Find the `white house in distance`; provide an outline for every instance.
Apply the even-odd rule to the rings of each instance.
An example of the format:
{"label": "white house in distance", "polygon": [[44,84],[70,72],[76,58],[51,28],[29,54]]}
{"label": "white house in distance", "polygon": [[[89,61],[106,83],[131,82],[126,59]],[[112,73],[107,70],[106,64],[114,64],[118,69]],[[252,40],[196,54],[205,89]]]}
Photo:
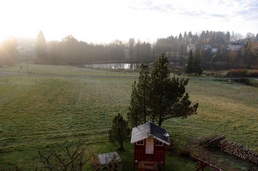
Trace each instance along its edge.
{"label": "white house in distance", "polygon": [[231,42],[231,43],[227,45],[228,49],[234,51],[239,51],[244,47],[244,43],[240,42],[242,41],[238,41],[236,42]]}
{"label": "white house in distance", "polygon": [[211,48],[211,52],[213,53],[217,53],[218,49],[219,48]]}
{"label": "white house in distance", "polygon": [[209,44],[205,44],[207,45],[203,45],[202,49],[204,50],[208,50],[212,48]]}
{"label": "white house in distance", "polygon": [[195,52],[196,51],[196,47],[194,43],[193,45],[192,43],[188,45],[187,48],[187,52],[190,53],[190,51]]}

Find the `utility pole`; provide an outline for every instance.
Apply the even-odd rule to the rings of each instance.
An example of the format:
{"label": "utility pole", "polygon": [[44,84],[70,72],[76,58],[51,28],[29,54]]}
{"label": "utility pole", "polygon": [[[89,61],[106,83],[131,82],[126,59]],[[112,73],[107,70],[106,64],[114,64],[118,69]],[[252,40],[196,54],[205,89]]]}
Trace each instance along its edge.
{"label": "utility pole", "polygon": [[216,56],[215,54],[213,57],[212,55],[211,62],[211,73],[212,71],[212,66],[213,58],[217,57]]}
{"label": "utility pole", "polygon": [[26,54],[27,66],[27,74],[28,72],[28,56],[27,51],[26,49]]}

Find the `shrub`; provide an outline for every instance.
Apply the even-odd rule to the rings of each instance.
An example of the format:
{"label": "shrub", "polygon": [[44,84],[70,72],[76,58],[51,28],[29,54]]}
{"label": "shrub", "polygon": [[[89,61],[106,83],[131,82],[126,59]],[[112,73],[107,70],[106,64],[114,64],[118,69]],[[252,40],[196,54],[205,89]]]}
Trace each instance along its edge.
{"label": "shrub", "polygon": [[243,69],[232,69],[228,71],[225,76],[228,77],[246,77],[247,75],[247,70]]}
{"label": "shrub", "polygon": [[174,152],[177,147],[176,143],[175,142],[171,137],[170,139],[170,145],[166,146],[166,151],[170,152]]}
{"label": "shrub", "polygon": [[247,76],[250,77],[258,77],[258,70],[251,70],[247,72]]}
{"label": "shrub", "polygon": [[258,77],[258,70],[254,70],[238,69],[232,69],[228,71],[225,76],[228,77]]}
{"label": "shrub", "polygon": [[239,83],[247,85],[251,85],[250,80],[248,79],[242,78],[240,79],[239,79],[238,83],[239,81]]}
{"label": "shrub", "polygon": [[179,152],[180,156],[187,158],[190,158],[191,155],[190,151],[186,150],[182,150]]}

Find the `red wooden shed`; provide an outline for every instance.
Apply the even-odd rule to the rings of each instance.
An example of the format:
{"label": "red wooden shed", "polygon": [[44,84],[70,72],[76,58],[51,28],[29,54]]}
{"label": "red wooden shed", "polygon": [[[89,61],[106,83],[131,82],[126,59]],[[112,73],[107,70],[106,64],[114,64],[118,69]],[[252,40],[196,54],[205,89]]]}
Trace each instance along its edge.
{"label": "red wooden shed", "polygon": [[134,170],[137,165],[139,169],[139,171],[152,170],[158,170],[156,165],[160,164],[163,168],[164,171],[165,169],[165,157],[166,145],[169,145],[170,143],[169,139],[169,135],[166,131],[166,130],[158,126],[151,122],[146,123],[133,128],[132,131],[131,141],[134,145]]}

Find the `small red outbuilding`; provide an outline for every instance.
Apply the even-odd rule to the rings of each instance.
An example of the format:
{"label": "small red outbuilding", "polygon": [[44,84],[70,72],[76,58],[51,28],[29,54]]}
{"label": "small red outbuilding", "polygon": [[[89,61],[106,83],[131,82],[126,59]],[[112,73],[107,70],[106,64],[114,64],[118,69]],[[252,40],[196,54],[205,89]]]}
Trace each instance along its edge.
{"label": "small red outbuilding", "polygon": [[163,168],[164,171],[165,169],[166,144],[167,145],[171,144],[170,143],[169,139],[169,135],[166,131],[166,130],[158,126],[151,122],[146,123],[133,128],[132,131],[131,141],[134,145],[134,170],[136,165],[137,167],[138,165],[139,171],[150,170],[158,170],[156,165],[160,164]]}

